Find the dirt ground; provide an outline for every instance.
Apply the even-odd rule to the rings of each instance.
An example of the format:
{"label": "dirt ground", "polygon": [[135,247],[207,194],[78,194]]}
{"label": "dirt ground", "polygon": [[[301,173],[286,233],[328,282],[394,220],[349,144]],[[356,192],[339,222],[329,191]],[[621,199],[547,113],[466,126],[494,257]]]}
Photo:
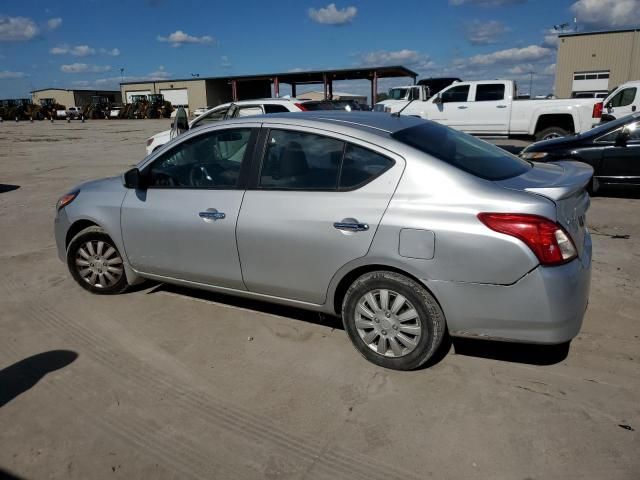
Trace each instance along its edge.
{"label": "dirt ground", "polygon": [[139,479],[312,479],[639,479],[640,475],[640,201],[639,192],[610,192],[593,199],[588,222],[594,235],[594,266],[591,300],[581,332],[567,350],[477,341],[455,341],[432,368],[406,373],[385,370],[368,363],[356,353],[337,320],[311,313],[184,289],[153,285],[116,297],[93,296],[76,285],[55,253],[53,234],[54,205],[59,195],[81,181],[120,173],[143,157],[146,137],[168,126],[168,121],[137,121],[0,123],[0,478]]}

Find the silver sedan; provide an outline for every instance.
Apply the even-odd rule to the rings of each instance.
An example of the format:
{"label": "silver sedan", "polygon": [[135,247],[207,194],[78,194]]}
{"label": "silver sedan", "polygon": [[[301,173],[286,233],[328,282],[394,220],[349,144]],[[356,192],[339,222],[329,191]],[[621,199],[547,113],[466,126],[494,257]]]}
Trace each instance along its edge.
{"label": "silver sedan", "polygon": [[59,254],[80,286],[96,294],[113,294],[148,279],[295,306],[339,316],[354,346],[367,359],[386,368],[406,370],[422,366],[433,356],[445,334],[547,344],[564,343],[578,334],[588,301],[591,266],[591,239],[584,222],[590,199],[584,189],[593,174],[591,167],[576,162],[529,163],[485,142],[440,125],[412,117],[373,113],[346,113],[330,111],[239,118],[190,131],[162,147],[121,176],[82,184],[59,199],[54,229]]}

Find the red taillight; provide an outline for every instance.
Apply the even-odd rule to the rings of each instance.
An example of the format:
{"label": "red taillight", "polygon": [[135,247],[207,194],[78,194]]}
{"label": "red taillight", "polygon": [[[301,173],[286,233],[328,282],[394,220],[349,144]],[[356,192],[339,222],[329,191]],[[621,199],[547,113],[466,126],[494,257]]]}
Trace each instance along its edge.
{"label": "red taillight", "polygon": [[300,109],[302,111],[307,111],[307,108],[303,105],[305,104],[298,103],[293,104]]}
{"label": "red taillight", "polygon": [[477,215],[481,222],[494,231],[515,237],[524,242],[535,254],[542,265],[559,265],[573,260],[577,255],[574,244],[566,232],[561,226],[546,218],[537,215],[525,214],[497,213],[481,213]]}
{"label": "red taillight", "polygon": [[592,118],[600,118],[602,117],[603,109],[603,102],[599,102],[594,104],[592,114]]}

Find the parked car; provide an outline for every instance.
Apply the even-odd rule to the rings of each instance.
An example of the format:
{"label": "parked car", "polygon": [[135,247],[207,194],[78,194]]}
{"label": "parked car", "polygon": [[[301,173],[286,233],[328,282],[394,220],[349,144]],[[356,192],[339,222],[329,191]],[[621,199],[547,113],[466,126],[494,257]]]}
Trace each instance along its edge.
{"label": "parked car", "polygon": [[611,92],[603,102],[605,111],[602,116],[602,121],[605,122],[624,117],[639,110],[640,106],[640,81],[632,81],[619,86]]}
{"label": "parked car", "polygon": [[594,170],[594,176],[590,186],[593,193],[597,192],[601,185],[640,185],[640,111],[622,118],[605,123],[585,133],[579,135],[534,143],[525,148],[519,155],[525,159],[540,162],[554,162],[560,160],[577,160],[591,165]]}
{"label": "parked car", "polygon": [[116,294],[145,278],[303,308],[342,317],[345,329],[357,350],[372,363],[402,371],[422,366],[435,354],[447,330],[450,335],[552,344],[566,342],[578,334],[589,297],[592,243],[584,219],[590,200],[584,188],[592,176],[592,167],[574,161],[549,164],[527,162],[483,141],[441,125],[413,117],[331,111],[235,118],[189,130],[121,176],[78,185],[58,201],[55,222],[57,249],[77,283],[92,293]]}
{"label": "parked car", "polygon": [[[205,125],[212,122],[218,122],[225,119],[231,118],[266,114],[303,111],[302,103],[296,99],[258,99],[254,100],[248,100],[226,103],[218,106],[191,121],[188,125],[190,129]],[[147,155],[156,150],[171,140],[171,130],[166,130],[147,139],[146,144],[146,149]],[[173,111],[172,117],[174,119],[177,111]]]}
{"label": "parked car", "polygon": [[109,112],[109,118],[120,118],[120,117],[123,107],[117,106],[112,106]]}
{"label": "parked car", "polygon": [[602,104],[590,99],[517,100],[517,94],[515,82],[506,80],[489,81],[455,82],[430,99],[424,86],[412,86],[408,96],[397,99],[393,88],[390,92],[390,98],[375,105],[374,110],[420,117],[435,121],[459,130],[476,135],[505,136],[531,136],[539,140],[559,137],[574,133],[586,132],[601,120]]}
{"label": "parked car", "polygon": [[66,117],[68,117],[72,119],[76,119],[81,117],[82,113],[82,109],[79,107],[71,106],[66,109]]}

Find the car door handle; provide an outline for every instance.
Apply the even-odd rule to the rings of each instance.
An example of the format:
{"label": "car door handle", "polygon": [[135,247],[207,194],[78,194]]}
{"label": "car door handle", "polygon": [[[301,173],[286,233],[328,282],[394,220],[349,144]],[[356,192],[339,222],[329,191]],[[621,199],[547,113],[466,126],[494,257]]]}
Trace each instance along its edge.
{"label": "car door handle", "polygon": [[212,220],[214,221],[224,219],[226,218],[226,214],[222,212],[220,212],[215,209],[209,209],[209,210],[201,212],[199,212],[199,217],[206,221]]}
{"label": "car door handle", "polygon": [[369,225],[364,223],[339,222],[335,222],[333,225],[335,229],[346,231],[356,232],[357,231],[366,231],[369,229]]}
{"label": "car door handle", "polygon": [[459,109],[466,109],[469,107],[462,105],[457,107]]}
{"label": "car door handle", "polygon": [[507,106],[507,105],[497,105],[496,109],[497,108],[503,109],[508,107]]}

